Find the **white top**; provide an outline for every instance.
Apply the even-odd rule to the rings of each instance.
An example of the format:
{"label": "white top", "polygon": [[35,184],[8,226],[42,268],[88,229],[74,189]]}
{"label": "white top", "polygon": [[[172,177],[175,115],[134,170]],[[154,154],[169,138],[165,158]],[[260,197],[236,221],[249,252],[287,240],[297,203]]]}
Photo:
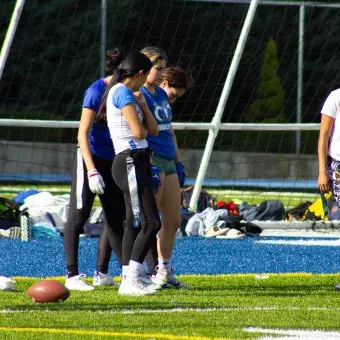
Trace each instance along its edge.
{"label": "white top", "polygon": [[119,83],[111,88],[108,94],[107,101],[107,121],[109,130],[116,154],[128,149],[130,150],[147,148],[148,146],[146,139],[138,139],[133,136],[131,129],[126,119],[122,113],[122,108],[127,105],[133,103],[135,104],[140,121],[143,122],[143,115],[140,107],[136,101],[131,90],[123,84]]}
{"label": "white top", "polygon": [[329,142],[328,153],[331,157],[335,159],[340,161],[340,88],[331,92],[327,98],[322,108],[321,113],[335,119]]}

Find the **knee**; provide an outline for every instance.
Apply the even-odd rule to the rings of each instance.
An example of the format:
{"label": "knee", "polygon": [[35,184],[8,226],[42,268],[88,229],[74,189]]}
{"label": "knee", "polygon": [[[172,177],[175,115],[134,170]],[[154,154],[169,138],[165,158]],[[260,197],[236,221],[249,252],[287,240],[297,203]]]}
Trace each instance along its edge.
{"label": "knee", "polygon": [[151,232],[157,234],[161,227],[161,224],[159,219],[154,219],[150,220],[146,220],[145,222],[142,222],[142,228]]}
{"label": "knee", "polygon": [[180,215],[176,216],[172,216],[168,218],[163,216],[162,223],[165,228],[176,230],[181,226],[182,219]]}

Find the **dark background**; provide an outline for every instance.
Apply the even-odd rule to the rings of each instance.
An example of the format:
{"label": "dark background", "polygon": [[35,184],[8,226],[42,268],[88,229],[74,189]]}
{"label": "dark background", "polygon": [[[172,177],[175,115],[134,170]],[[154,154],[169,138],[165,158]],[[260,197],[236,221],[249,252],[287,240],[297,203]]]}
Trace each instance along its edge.
{"label": "dark background", "polygon": [[[100,0],[26,0],[19,24],[0,84],[0,118],[12,118],[70,120],[79,119],[83,94],[87,87],[99,77],[100,39]],[[248,7],[241,4],[223,4],[206,2],[163,0],[108,0],[107,35],[107,48],[121,46],[127,51],[155,44],[168,52],[169,64],[177,64],[191,72],[195,82],[193,88],[174,106],[174,121],[187,122],[209,122],[214,115]],[[267,6],[259,5],[222,119],[223,122],[296,122],[297,65],[299,10],[297,6]],[[327,94],[339,86],[339,53],[340,9],[306,7],[305,34],[303,108],[302,122],[308,123],[320,121],[320,109]],[[219,132],[215,145],[218,150],[295,153],[295,132],[232,132]],[[76,129],[6,128],[0,127],[0,139],[74,143],[76,139]],[[187,131],[177,131],[180,147],[202,149],[206,142],[207,132]],[[14,6],[14,0],[1,0],[0,5],[0,43],[4,39]],[[317,136],[316,132],[302,132],[302,153],[315,153]]]}

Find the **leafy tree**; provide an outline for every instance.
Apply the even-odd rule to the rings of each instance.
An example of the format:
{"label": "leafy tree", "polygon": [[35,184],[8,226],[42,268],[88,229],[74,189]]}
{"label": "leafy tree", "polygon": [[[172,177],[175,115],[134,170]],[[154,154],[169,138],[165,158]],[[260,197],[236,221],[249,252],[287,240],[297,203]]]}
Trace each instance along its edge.
{"label": "leafy tree", "polygon": [[256,92],[257,97],[249,107],[247,114],[247,121],[252,122],[285,122],[286,118],[282,112],[285,97],[285,93],[281,85],[281,80],[278,74],[278,69],[279,63],[277,53],[277,47],[275,42],[271,37],[267,44],[264,56],[263,63],[259,85]]}

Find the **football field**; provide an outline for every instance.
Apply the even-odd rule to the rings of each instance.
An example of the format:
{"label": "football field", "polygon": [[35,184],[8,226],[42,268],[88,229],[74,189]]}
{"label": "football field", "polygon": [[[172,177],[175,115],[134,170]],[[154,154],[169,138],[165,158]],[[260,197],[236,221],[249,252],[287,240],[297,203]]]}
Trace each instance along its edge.
{"label": "football field", "polygon": [[[35,239],[30,242],[0,239],[1,256],[0,261],[1,275],[11,276],[16,280],[15,291],[0,291],[0,339],[172,339],[176,340],[243,339],[340,339],[340,291],[335,290],[334,285],[340,283],[339,240],[331,239],[302,239],[257,237],[234,240],[225,240],[185,237],[176,240],[174,255],[174,268],[183,281],[194,286],[194,291],[165,289],[153,296],[143,297],[128,297],[118,296],[116,287],[97,287],[91,292],[73,292],[64,303],[37,304],[30,300],[26,293],[27,288],[44,278],[55,278],[64,284],[65,262],[61,238],[51,238]],[[86,282],[91,283],[95,263],[97,239],[81,238],[79,253],[80,272],[87,274]],[[119,281],[120,268],[113,258],[110,264],[110,273]]]}
{"label": "football field", "polygon": [[0,292],[0,338],[5,339],[160,339],[195,339],[199,340],[226,339],[340,339],[340,295],[332,286],[340,280],[340,275],[284,274],[273,274],[258,280],[254,275],[236,275],[209,275],[181,276],[185,281],[195,286],[195,290],[191,291],[166,289],[159,292],[155,296],[143,297],[123,297],[117,295],[117,288],[101,287],[89,292],[72,292],[68,300],[62,303],[37,304],[29,300],[24,291],[38,279],[30,278],[17,278],[16,291],[8,292]]}

